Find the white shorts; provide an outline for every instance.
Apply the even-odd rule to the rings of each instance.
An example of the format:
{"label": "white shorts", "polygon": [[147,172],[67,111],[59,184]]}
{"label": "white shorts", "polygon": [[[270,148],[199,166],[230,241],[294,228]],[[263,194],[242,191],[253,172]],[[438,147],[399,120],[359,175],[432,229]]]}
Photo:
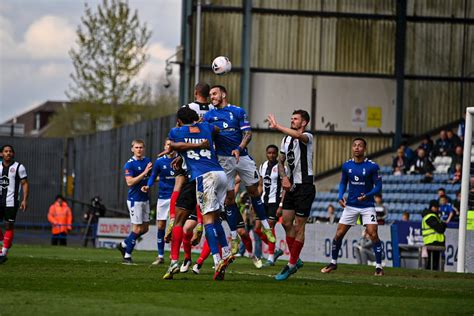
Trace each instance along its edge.
{"label": "white shorts", "polygon": [[131,222],[133,224],[139,224],[148,223],[150,219],[149,220],[150,212],[150,208],[149,201],[131,201],[127,200],[127,205],[129,210]]}
{"label": "white shorts", "polygon": [[157,204],[156,220],[167,220],[169,212],[170,207],[170,203],[171,199],[158,199]]}
{"label": "white shorts", "polygon": [[343,211],[342,215],[339,221],[339,223],[347,225],[356,225],[359,215],[362,217],[362,225],[373,224],[377,224],[376,214],[375,207],[362,208],[358,208],[349,206],[346,206]]}
{"label": "white shorts", "polygon": [[247,155],[248,156],[241,156],[238,163],[236,162],[236,158],[232,156],[218,156],[219,162],[226,174],[227,178],[227,190],[229,191],[234,190],[236,173],[238,173],[240,177],[242,184],[246,187],[253,185],[258,183],[260,177],[257,168],[255,161],[251,157]]}
{"label": "white shorts", "polygon": [[196,178],[196,195],[199,206],[203,215],[209,213],[217,211],[223,210],[225,198],[227,193],[226,186],[227,179],[225,173],[222,171],[212,171],[204,174]]}

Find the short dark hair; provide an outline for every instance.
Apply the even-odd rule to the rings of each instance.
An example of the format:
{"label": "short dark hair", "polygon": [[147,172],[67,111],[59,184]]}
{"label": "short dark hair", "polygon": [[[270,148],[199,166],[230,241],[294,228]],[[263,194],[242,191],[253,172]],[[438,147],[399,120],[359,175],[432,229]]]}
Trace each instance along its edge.
{"label": "short dark hair", "polygon": [[301,116],[301,118],[307,122],[308,124],[310,121],[310,116],[308,112],[304,110],[300,109],[296,110],[291,114],[293,115],[297,114]]}
{"label": "short dark hair", "polygon": [[15,152],[14,148],[13,146],[9,144],[6,144],[2,146],[0,151],[4,152],[2,151],[7,147],[9,147],[14,154]]}
{"label": "short dark hair", "polygon": [[367,147],[367,143],[365,139],[360,137],[357,137],[353,139],[352,142],[353,143],[356,141],[362,141],[364,143],[364,147]]}
{"label": "short dark hair", "polygon": [[57,194],[59,195],[56,195],[55,200],[60,199],[65,200],[63,196],[61,194]]}
{"label": "short dark hair", "polygon": [[268,149],[273,148],[278,152],[278,150],[279,150],[277,146],[273,144],[271,144],[266,147],[266,151],[268,151]]}
{"label": "short dark hair", "polygon": [[177,118],[183,122],[181,123],[187,124],[191,124],[199,120],[199,117],[197,113],[193,110],[188,107],[182,107],[178,110],[177,114]]}
{"label": "short dark hair", "polygon": [[208,98],[207,97],[209,96],[210,88],[209,84],[208,84],[204,82],[198,82],[195,86],[195,90],[200,96]]}
{"label": "short dark hair", "polygon": [[211,90],[215,88],[219,88],[221,92],[225,93],[226,95],[227,93],[227,91],[225,87],[221,85],[215,85],[211,87]]}
{"label": "short dark hair", "polygon": [[445,194],[446,191],[444,187],[440,187],[440,189],[439,187],[437,191],[443,191]]}

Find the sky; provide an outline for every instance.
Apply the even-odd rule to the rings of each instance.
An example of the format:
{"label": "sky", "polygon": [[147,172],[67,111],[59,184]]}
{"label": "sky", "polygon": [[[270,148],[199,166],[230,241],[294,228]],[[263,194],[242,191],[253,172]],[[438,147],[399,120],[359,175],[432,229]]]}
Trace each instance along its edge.
{"label": "sky", "polygon": [[[75,42],[77,27],[84,12],[84,3],[95,9],[102,0],[0,0],[0,124],[39,105],[48,100],[60,101],[67,100],[65,92],[72,81],[69,76],[74,71],[68,52]],[[165,60],[176,52],[176,47],[180,44],[181,6],[181,0],[129,0],[130,7],[137,10],[140,21],[146,23],[152,33],[149,43],[149,49],[150,59],[140,73],[138,79],[143,82],[155,82],[164,72]],[[173,74],[178,73],[177,66],[173,66]]]}

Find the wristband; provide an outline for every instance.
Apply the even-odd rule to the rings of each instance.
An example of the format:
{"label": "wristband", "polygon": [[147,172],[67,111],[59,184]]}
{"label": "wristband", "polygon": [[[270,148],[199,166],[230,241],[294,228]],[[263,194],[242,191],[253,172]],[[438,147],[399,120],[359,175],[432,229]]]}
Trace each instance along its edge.
{"label": "wristband", "polygon": [[238,146],[234,149],[237,150],[239,151],[239,153],[243,151],[243,149],[239,146]]}
{"label": "wristband", "polygon": [[283,207],[283,203],[279,203],[279,207]]}

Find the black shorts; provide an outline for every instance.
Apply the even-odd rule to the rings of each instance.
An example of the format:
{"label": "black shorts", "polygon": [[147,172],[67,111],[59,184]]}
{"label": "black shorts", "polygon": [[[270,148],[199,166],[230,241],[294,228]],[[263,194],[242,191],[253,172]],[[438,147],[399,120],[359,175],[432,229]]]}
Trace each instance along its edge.
{"label": "black shorts", "polygon": [[16,219],[18,208],[19,207],[10,207],[0,206],[0,222],[3,221],[9,222],[10,223],[14,223]]}
{"label": "black shorts", "polygon": [[294,210],[296,215],[300,217],[309,217],[313,201],[315,200],[316,190],[314,184],[297,184],[292,191],[286,193],[285,198],[283,204],[283,209],[288,210]]}
{"label": "black shorts", "polygon": [[264,205],[267,218],[274,221],[277,220],[276,212],[279,206],[278,207],[278,203],[270,203],[265,205]]}
{"label": "black shorts", "polygon": [[196,198],[196,181],[186,181],[183,185],[180,191],[178,198],[176,202],[176,207],[182,208],[186,210],[190,211],[195,214],[196,210],[197,199]]}

